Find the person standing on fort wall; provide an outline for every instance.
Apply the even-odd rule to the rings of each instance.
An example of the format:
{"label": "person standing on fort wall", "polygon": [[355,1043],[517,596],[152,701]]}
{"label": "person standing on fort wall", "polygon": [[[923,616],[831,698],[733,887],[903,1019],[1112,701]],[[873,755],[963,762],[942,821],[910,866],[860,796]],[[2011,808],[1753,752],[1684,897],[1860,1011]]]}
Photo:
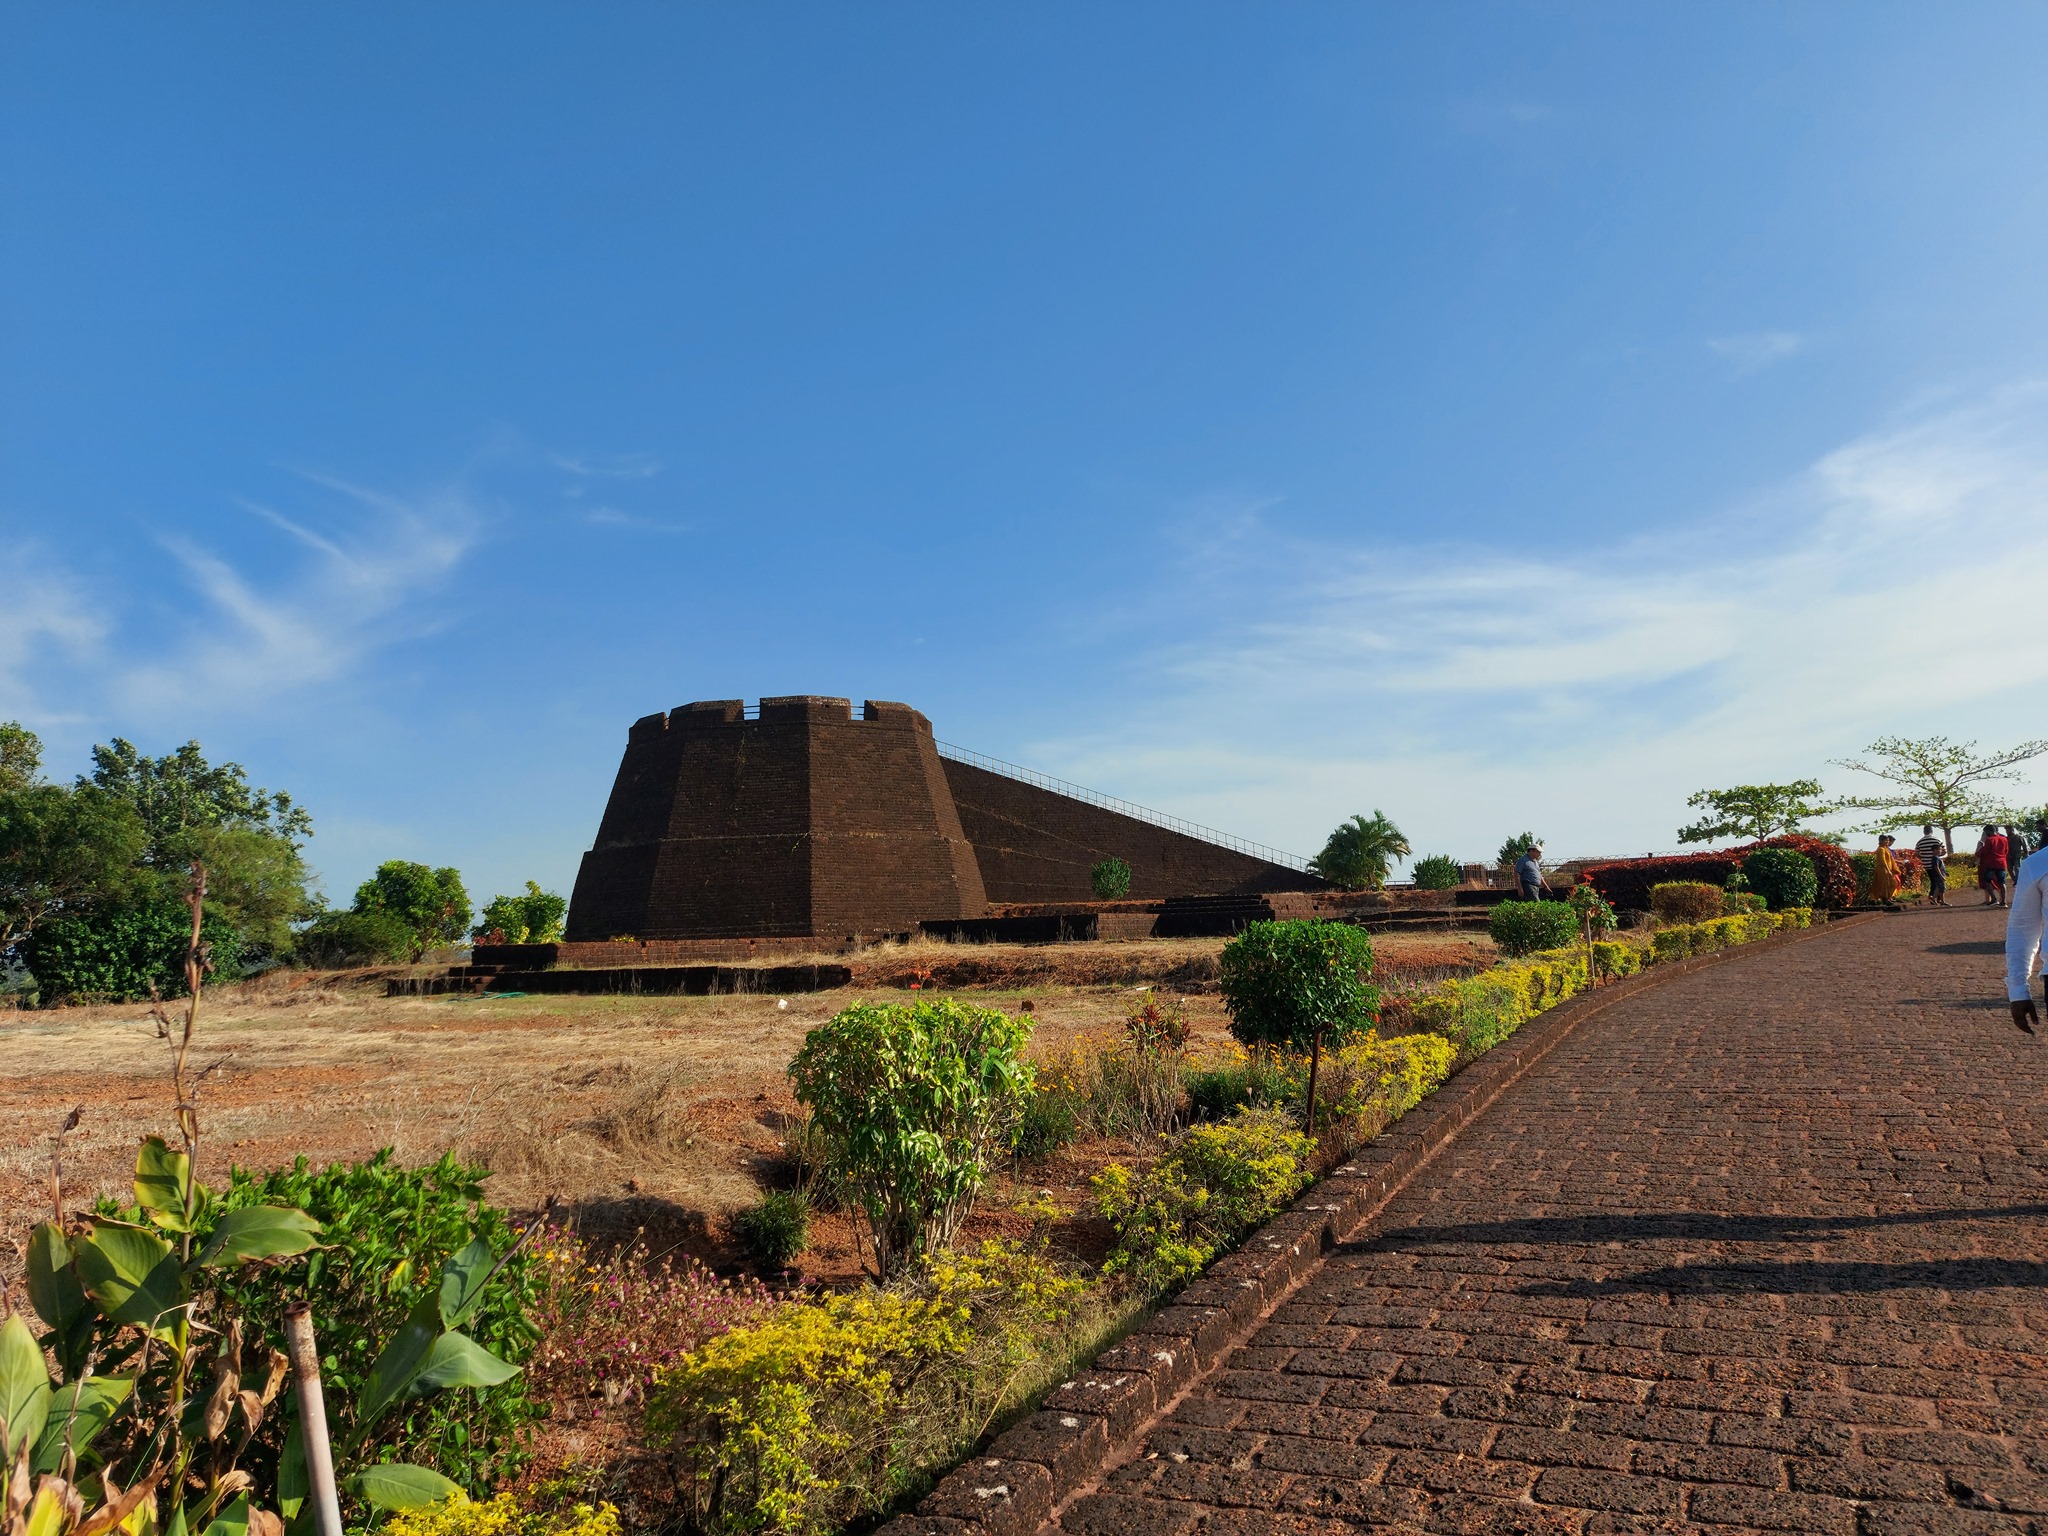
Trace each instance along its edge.
{"label": "person standing on fort wall", "polygon": [[1916,842],[1914,851],[1927,877],[1932,905],[1946,907],[1946,847],[1942,839],[1936,836],[1932,824],[1924,824],[1922,837]]}
{"label": "person standing on fort wall", "polygon": [[2040,1016],[2033,998],[2033,985],[2043,970],[2044,928],[2048,928],[2048,846],[2029,855],[2013,874],[2005,946],[2008,993],[2014,1025],[2032,1035]]}
{"label": "person standing on fort wall", "polygon": [[1549,891],[1540,866],[1541,846],[1530,846],[1515,863],[1515,872],[1520,898],[1527,901],[1538,901]]}

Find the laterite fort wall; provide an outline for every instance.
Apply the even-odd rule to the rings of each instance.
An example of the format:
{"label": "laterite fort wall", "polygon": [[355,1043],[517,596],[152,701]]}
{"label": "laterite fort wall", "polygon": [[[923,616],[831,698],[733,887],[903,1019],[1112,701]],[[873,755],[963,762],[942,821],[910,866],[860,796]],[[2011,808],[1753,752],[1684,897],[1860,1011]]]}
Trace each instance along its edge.
{"label": "laterite fort wall", "polygon": [[908,930],[925,917],[977,917],[987,910],[977,862],[959,824],[926,718],[906,705],[868,701],[856,721],[845,699],[794,697],[762,700],[759,720],[746,720],[740,700],[697,703],[635,722],[594,846],[584,858],[571,901],[567,937],[572,943],[623,935],[662,940],[737,936],[833,936]]}
{"label": "laterite fort wall", "polygon": [[1092,900],[1091,866],[1113,855],[1131,866],[1133,899],[1304,889],[1322,884],[1299,871],[952,759],[941,760],[962,827],[974,847],[988,900],[999,903]]}

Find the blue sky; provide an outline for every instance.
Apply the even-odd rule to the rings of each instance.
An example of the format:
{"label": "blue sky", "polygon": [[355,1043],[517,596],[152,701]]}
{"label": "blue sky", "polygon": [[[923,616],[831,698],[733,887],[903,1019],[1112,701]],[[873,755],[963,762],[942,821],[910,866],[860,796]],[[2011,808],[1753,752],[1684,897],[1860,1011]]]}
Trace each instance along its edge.
{"label": "blue sky", "polygon": [[1423,850],[1477,857],[1526,826],[1563,854],[1670,847],[1693,788],[1806,774],[1860,788],[1826,763],[1892,731],[2007,743],[2041,731],[2048,428],[2048,11],[2025,6],[408,5],[6,6],[0,71],[0,712],[36,726],[62,774],[116,733],[161,752],[192,736],[311,807],[315,861],[337,899],[385,856],[457,864],[479,895],[533,876],[564,890],[594,830],[631,719],[692,699],[808,692],[912,701],[947,739],[1304,854],[1349,812],[1383,807]]}

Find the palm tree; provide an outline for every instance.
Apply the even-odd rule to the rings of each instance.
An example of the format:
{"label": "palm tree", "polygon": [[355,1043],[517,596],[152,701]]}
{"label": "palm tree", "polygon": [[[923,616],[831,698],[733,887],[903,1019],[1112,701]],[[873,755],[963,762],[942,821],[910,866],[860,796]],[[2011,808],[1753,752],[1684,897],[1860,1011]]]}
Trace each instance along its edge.
{"label": "palm tree", "polygon": [[1330,835],[1321,853],[1309,863],[1311,871],[1343,889],[1377,889],[1385,883],[1393,862],[1407,857],[1413,850],[1403,833],[1377,808],[1370,818],[1359,813],[1338,826]]}

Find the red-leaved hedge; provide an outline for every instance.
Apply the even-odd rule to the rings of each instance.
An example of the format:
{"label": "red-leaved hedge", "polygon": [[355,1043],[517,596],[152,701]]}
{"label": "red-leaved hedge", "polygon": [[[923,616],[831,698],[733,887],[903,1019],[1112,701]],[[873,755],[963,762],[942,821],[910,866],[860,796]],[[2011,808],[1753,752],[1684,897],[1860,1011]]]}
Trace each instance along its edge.
{"label": "red-leaved hedge", "polygon": [[1855,873],[1846,852],[1835,844],[1800,834],[1791,834],[1709,853],[1618,861],[1586,867],[1581,878],[1593,884],[1607,901],[1619,910],[1650,911],[1650,887],[1668,881],[1696,881],[1722,886],[1750,852],[1761,847],[1787,847],[1806,855],[1815,865],[1819,886],[1818,905],[1837,908],[1853,905],[1856,889]]}

